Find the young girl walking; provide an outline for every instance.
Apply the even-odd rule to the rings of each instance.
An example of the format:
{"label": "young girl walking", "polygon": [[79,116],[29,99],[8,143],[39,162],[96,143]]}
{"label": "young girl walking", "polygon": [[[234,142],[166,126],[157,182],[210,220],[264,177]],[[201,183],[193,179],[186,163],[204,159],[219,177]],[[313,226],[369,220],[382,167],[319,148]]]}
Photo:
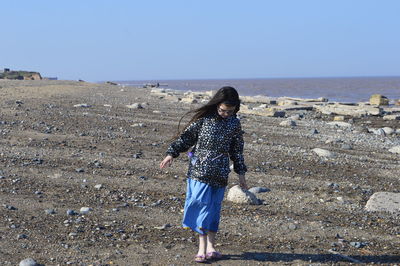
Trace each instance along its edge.
{"label": "young girl walking", "polygon": [[195,258],[195,262],[206,262],[207,260],[218,259],[222,257],[221,253],[217,252],[215,248],[215,237],[219,226],[221,206],[230,170],[229,159],[233,160],[234,170],[238,175],[240,187],[247,189],[245,177],[246,168],[243,156],[243,148],[244,144],[240,122],[236,115],[240,108],[240,102],[238,93],[233,87],[221,87],[208,103],[199,108],[189,112],[194,114],[188,124],[169,147],[166,153],[167,155],[160,164],[160,169],[170,166],[174,158],[178,157],[180,153],[188,151],[192,146],[193,148],[189,154],[189,167],[187,177],[187,188],[183,220],[182,224],[184,228],[189,228],[199,234],[199,249]]}

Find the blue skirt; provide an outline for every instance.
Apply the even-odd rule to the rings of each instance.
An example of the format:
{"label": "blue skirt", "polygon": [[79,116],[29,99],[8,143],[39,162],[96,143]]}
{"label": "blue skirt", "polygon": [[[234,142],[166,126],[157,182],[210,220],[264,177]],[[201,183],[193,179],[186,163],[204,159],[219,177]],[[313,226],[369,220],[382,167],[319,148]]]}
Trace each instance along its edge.
{"label": "blue skirt", "polygon": [[221,206],[224,197],[225,187],[221,188],[211,186],[207,184],[188,178],[187,181],[187,189],[183,220],[182,224],[184,228],[189,228],[201,234],[206,234],[208,231],[217,232],[219,226]]}

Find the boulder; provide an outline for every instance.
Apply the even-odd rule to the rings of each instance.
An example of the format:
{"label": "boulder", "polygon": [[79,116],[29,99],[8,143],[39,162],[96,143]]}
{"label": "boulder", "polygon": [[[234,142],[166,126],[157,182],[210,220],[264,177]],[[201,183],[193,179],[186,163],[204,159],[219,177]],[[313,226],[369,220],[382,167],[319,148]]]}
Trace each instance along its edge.
{"label": "boulder", "polygon": [[259,205],[260,201],[252,192],[241,189],[240,185],[236,185],[229,189],[227,196],[227,200],[234,203],[244,204],[248,204]]}
{"label": "boulder", "polygon": [[399,212],[400,212],[400,193],[386,192],[375,192],[370,198],[367,202],[365,208],[368,211],[383,211],[392,213]]}
{"label": "boulder", "polygon": [[371,96],[369,101],[371,105],[388,105],[389,103],[389,99],[386,97],[380,94],[375,94]]}

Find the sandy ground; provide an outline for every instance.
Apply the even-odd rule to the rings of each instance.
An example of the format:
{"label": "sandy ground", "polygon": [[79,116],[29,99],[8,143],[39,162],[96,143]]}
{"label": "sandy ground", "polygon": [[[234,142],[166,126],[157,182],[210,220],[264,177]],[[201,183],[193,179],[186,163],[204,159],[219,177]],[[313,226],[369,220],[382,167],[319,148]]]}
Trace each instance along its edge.
{"label": "sandy ground", "polygon": [[[15,265],[25,258],[32,258],[45,265],[192,265],[198,239],[195,234],[180,227],[184,199],[187,158],[182,154],[168,170],[160,170],[158,166],[176,129],[179,118],[194,105],[171,102],[151,96],[148,89],[132,88],[72,81],[0,81],[0,197],[0,259],[2,265]],[[399,156],[388,152],[389,148],[399,144],[399,136],[373,136],[362,128],[388,126],[399,128],[398,121],[385,121],[376,117],[354,119],[352,129],[334,128],[325,123],[333,118],[314,113],[301,111],[303,117],[294,128],[278,126],[283,119],[245,115],[241,116],[245,137],[245,155],[248,168],[247,179],[250,187],[259,186],[268,188],[269,192],[256,195],[263,201],[263,205],[240,205],[224,202],[220,230],[218,234],[218,247],[224,255],[223,259],[209,264],[222,265],[310,265],[348,264],[351,260],[369,264],[400,264],[400,220],[398,214],[365,212],[364,207],[371,194],[379,191],[400,192],[400,173]],[[335,158],[323,159],[311,151],[318,147],[335,152]],[[89,214],[68,215],[67,210],[80,211],[81,207],[91,207]],[[125,105],[148,102],[144,109],[129,109]],[[231,174],[229,188],[237,181],[236,174]],[[73,107],[77,104],[87,104],[91,107]],[[333,254],[332,250],[349,258]],[[315,128],[319,133],[311,134]]]}

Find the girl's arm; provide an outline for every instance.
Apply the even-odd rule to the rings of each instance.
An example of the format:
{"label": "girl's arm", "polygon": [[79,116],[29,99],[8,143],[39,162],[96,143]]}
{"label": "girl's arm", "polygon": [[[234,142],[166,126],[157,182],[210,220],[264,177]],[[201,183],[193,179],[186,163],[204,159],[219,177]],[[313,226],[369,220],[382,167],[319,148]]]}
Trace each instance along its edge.
{"label": "girl's arm", "polygon": [[239,182],[240,186],[244,189],[247,189],[247,186],[245,178],[245,174],[247,170],[247,168],[244,162],[243,149],[244,148],[243,133],[241,127],[240,120],[236,131],[233,137],[232,136],[232,140],[229,152],[230,158],[233,161],[234,165],[234,171],[238,174],[239,178]]}
{"label": "girl's arm", "polygon": [[175,141],[170,145],[166,152],[167,156],[164,159],[160,164],[160,168],[163,168],[168,166],[172,164],[173,158],[174,158],[178,157],[180,153],[189,150],[189,148],[196,144],[198,137],[199,132],[201,128],[203,122],[203,118],[201,118],[189,125]]}

